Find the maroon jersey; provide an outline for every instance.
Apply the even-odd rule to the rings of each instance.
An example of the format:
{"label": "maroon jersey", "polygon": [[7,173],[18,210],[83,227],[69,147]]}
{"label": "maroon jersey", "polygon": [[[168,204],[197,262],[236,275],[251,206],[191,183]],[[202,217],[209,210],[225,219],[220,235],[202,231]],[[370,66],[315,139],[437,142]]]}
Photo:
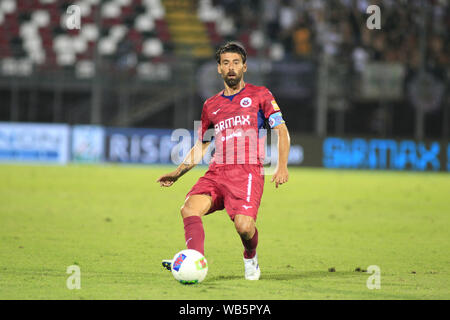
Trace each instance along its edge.
{"label": "maroon jersey", "polygon": [[201,126],[198,133],[200,139],[203,141],[207,140],[204,136],[208,129],[213,129],[216,147],[214,157],[210,163],[216,165],[241,164],[252,164],[263,165],[264,157],[265,134],[259,130],[263,128],[267,122],[271,129],[284,122],[279,108],[273,96],[269,90],[262,86],[257,86],[247,83],[241,91],[234,95],[230,96],[225,96],[223,90],[214,96],[206,100],[203,107],[201,118]]}

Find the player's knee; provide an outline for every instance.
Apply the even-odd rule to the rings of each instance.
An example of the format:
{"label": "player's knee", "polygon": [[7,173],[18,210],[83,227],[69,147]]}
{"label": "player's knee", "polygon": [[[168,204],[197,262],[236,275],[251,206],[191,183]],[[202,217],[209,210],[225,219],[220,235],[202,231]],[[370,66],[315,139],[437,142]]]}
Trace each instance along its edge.
{"label": "player's knee", "polygon": [[185,205],[183,205],[180,210],[180,211],[182,218],[185,218],[189,216],[191,212],[191,210]]}
{"label": "player's knee", "polygon": [[191,216],[200,216],[199,212],[195,210],[188,205],[184,204],[181,208],[180,212],[183,219],[188,217]]}
{"label": "player's knee", "polygon": [[249,222],[242,222],[240,223],[236,223],[235,225],[236,229],[240,236],[244,238],[245,239],[251,239],[253,234],[254,234],[254,227],[253,223]]}

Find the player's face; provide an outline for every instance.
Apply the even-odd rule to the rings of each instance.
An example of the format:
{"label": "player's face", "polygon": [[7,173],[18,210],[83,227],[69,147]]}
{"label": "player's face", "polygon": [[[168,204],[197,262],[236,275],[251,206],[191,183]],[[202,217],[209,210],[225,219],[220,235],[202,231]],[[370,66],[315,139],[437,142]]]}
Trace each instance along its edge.
{"label": "player's face", "polygon": [[247,70],[247,65],[243,61],[241,55],[237,53],[228,52],[221,54],[220,64],[218,64],[218,72],[222,77],[227,85],[232,88],[237,86],[240,82],[243,77],[243,75]]}

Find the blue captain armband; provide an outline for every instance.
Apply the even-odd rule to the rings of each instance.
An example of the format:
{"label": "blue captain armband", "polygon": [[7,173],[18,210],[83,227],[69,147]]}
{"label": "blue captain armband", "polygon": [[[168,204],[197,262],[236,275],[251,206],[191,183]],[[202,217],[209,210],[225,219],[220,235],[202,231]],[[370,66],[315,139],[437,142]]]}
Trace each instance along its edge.
{"label": "blue captain armband", "polygon": [[285,121],[283,120],[281,112],[277,112],[270,115],[268,120],[269,122],[270,128],[273,128],[281,124],[285,123]]}

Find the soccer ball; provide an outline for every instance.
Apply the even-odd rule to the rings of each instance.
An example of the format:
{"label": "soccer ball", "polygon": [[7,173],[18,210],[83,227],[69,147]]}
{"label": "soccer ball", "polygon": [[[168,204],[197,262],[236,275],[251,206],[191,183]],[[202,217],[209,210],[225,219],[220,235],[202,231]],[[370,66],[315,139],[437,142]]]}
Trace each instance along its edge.
{"label": "soccer ball", "polygon": [[202,282],[205,278],[207,274],[208,268],[207,261],[205,257],[199,252],[195,250],[191,249],[187,249],[179,252],[173,258],[171,267],[172,273],[176,280],[183,284],[194,284]]}

